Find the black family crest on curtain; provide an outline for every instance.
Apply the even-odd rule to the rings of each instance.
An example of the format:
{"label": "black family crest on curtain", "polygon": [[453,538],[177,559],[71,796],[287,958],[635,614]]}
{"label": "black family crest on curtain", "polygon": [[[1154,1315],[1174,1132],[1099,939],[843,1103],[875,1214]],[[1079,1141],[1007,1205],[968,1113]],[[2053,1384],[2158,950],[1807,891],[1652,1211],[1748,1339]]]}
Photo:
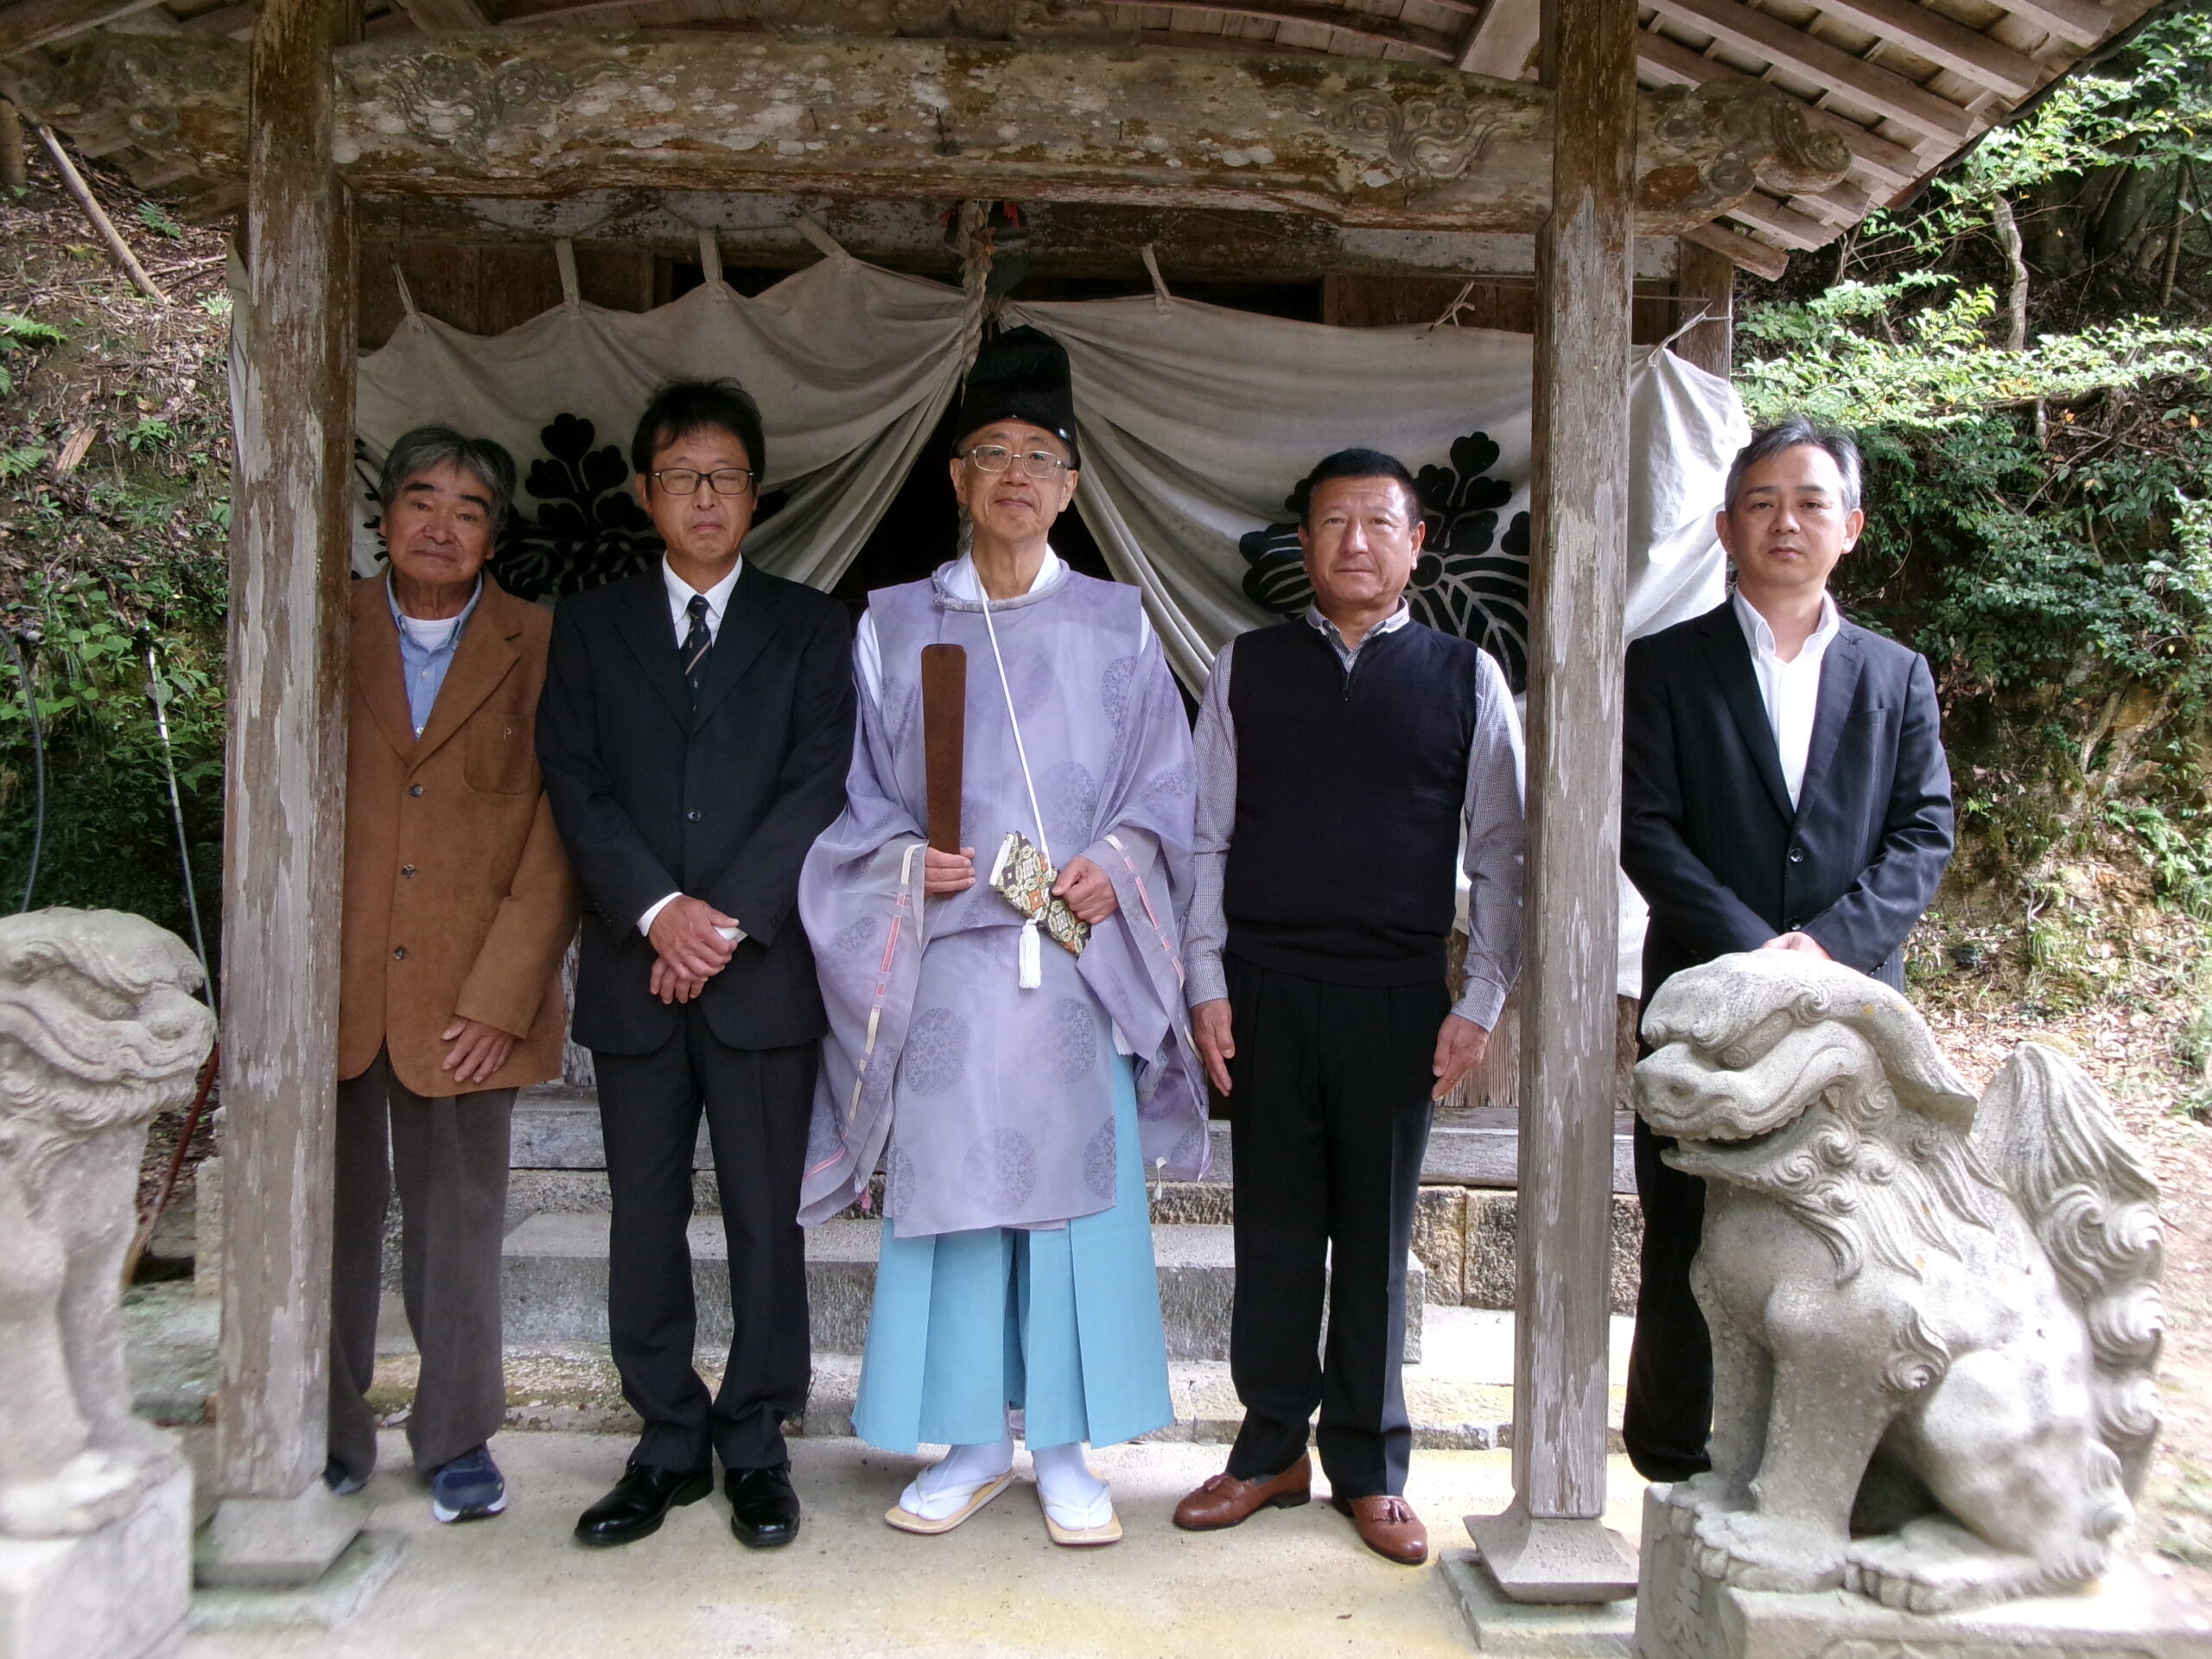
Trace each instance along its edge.
{"label": "black family crest on curtain", "polygon": [[491,566],[501,586],[521,598],[537,600],[575,593],[632,575],[659,556],[664,546],[649,518],[630,493],[630,467],[619,445],[594,446],[596,433],[593,422],[564,411],[539,432],[545,454],[530,462],[524,487],[537,504],[534,513],[526,512],[519,500],[502,531]]}
{"label": "black family crest on curtain", "polygon": [[[1489,475],[1501,451],[1485,433],[1478,430],[1453,441],[1447,464],[1424,466],[1415,474],[1427,528],[1425,543],[1405,594],[1413,618],[1440,631],[1469,639],[1495,655],[1516,695],[1526,689],[1529,565],[1528,513],[1516,513],[1500,535],[1498,512],[1512,497],[1512,484]],[[1241,586],[1248,599],[1278,615],[1300,616],[1313,598],[1296,536],[1306,504],[1303,484],[1285,502],[1292,521],[1267,526],[1242,537],[1239,549],[1249,565]]]}

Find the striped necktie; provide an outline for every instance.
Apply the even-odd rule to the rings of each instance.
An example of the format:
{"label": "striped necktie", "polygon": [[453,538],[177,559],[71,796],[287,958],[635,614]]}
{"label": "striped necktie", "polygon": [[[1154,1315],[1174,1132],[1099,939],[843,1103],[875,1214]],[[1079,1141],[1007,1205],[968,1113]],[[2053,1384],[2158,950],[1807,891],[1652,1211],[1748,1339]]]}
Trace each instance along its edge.
{"label": "striped necktie", "polygon": [[688,605],[690,627],[681,649],[683,677],[696,712],[703,683],[705,661],[714,640],[708,626],[709,601],[704,594],[694,594]]}

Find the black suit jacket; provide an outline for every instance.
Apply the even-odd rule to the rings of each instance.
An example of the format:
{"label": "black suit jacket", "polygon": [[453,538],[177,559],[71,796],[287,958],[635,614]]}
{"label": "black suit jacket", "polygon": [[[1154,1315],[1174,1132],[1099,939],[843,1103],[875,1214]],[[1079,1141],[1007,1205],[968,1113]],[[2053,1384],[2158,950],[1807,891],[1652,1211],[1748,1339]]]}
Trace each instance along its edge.
{"label": "black suit jacket", "polygon": [[1931,673],[1921,655],[1846,620],[1824,656],[1806,772],[1793,810],[1746,641],[1731,602],[1632,644],[1626,657],[1622,863],[1651,910],[1643,954],[1644,997],[1676,971],[1798,930],[1812,935],[1837,961],[1901,987],[1903,944],[1935,894],[1953,848],[1953,805]]}
{"label": "black suit jacket", "polygon": [[536,736],[547,793],[585,899],[573,1035],[586,1046],[620,1054],[651,1052],[676,1033],[680,1013],[648,990],[654,950],[636,924],[655,900],[678,890],[736,918],[747,936],[699,999],[715,1035],[736,1048],[773,1048],[815,1040],[827,1029],[810,948],[794,911],[800,867],[810,845],[842,809],[855,719],[847,611],[830,596],[745,563],[710,654],[696,714],[691,708],[660,567],[558,603]]}

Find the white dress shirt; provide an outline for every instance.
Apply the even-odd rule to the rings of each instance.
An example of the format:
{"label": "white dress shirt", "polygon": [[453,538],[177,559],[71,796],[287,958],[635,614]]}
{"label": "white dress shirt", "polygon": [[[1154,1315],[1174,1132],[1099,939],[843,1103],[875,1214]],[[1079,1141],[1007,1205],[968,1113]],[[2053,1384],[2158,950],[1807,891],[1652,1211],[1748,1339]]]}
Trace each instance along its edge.
{"label": "white dress shirt", "polygon": [[[690,634],[689,607],[692,599],[699,591],[675,573],[664,556],[661,567],[664,583],[671,611],[676,645],[680,649]],[[741,557],[726,577],[703,593],[708,603],[706,622],[711,639],[718,639],[720,627],[733,591],[741,575],[744,563]]]}
{"label": "white dress shirt", "polygon": [[1747,642],[1770,727],[1776,740],[1784,780],[1793,808],[1797,804],[1807,766],[1825,652],[1840,632],[1840,615],[1831,598],[1823,593],[1820,622],[1793,658],[1785,660],[1777,654],[1776,639],[1769,623],[1738,591],[1732,594],[1732,604]]}
{"label": "white dress shirt", "polygon": [[[679,651],[690,633],[690,605],[699,591],[674,572],[664,555],[660,569],[671,611],[675,645]],[[703,593],[707,601],[706,624],[711,640],[715,640],[730,599],[743,569],[741,556],[727,576]],[[639,931],[648,936],[653,920],[669,903],[682,894],[673,891],[650,906],[639,920]],[[741,939],[744,935],[741,928],[717,928],[726,938]]]}

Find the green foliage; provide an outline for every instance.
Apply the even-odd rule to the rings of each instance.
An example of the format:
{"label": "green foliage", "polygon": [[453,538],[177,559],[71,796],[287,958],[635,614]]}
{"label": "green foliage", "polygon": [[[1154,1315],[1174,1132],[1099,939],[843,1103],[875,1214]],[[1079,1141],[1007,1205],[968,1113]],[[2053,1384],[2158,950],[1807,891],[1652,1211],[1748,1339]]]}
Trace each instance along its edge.
{"label": "green foliage", "polygon": [[158,203],[147,199],[138,205],[137,218],[147,229],[162,237],[173,239],[181,238],[184,233],[183,226]]}
{"label": "green foliage", "polygon": [[16,383],[8,359],[19,353],[27,353],[64,341],[67,337],[62,330],[29,317],[0,309],[0,397],[13,393]]}
{"label": "green foliage", "polygon": [[[2161,810],[2174,823],[2212,803],[2204,771],[2212,753],[2212,295],[2192,288],[2212,266],[2212,222],[2199,203],[2198,172],[2212,182],[2212,3],[2166,10],[2093,73],[2062,82],[2019,123],[1994,131],[1908,207],[1872,216],[1823,269],[1744,310],[1738,385],[1754,422],[1797,409],[1855,431],[1867,456],[1868,530],[1836,583],[1854,613],[1927,652],[1939,678],[1967,851],[1959,862],[1967,880],[2024,880],[2054,843],[2108,826],[2104,804]],[[2060,905],[2040,923],[2050,951],[2065,951]]]}
{"label": "green foliage", "polygon": [[2154,804],[2115,802],[2107,804],[2104,817],[2113,827],[2130,832],[2137,840],[2156,881],[2158,896],[2201,920],[2212,920],[2212,826],[2194,836]]}
{"label": "green foliage", "polygon": [[[1750,306],[1738,325],[1743,336],[1775,353],[1746,362],[1738,375],[1738,390],[1755,423],[1798,410],[1839,425],[1923,432],[2038,400],[2073,400],[2101,392],[2131,390],[2163,378],[2204,376],[2212,362],[2212,329],[2165,327],[2141,318],[2044,339],[2024,351],[2001,350],[1987,339],[1996,295],[1986,285],[1961,289],[1949,274],[1916,270],[1882,284],[1845,281],[1808,301]],[[1916,309],[1910,302],[1920,295],[1944,296]]]}
{"label": "green foliage", "polygon": [[[166,574],[111,585],[86,575],[30,592],[43,634],[29,663],[46,743],[49,798],[35,903],[124,907],[191,937],[155,700],[165,706],[193,862],[194,886],[204,914],[213,917],[219,897],[224,719],[220,660],[198,609],[200,595],[187,594]],[[9,683],[0,703],[0,897],[11,910],[22,893],[34,827],[29,721],[19,683]],[[0,665],[0,680],[15,681],[13,671]]]}

